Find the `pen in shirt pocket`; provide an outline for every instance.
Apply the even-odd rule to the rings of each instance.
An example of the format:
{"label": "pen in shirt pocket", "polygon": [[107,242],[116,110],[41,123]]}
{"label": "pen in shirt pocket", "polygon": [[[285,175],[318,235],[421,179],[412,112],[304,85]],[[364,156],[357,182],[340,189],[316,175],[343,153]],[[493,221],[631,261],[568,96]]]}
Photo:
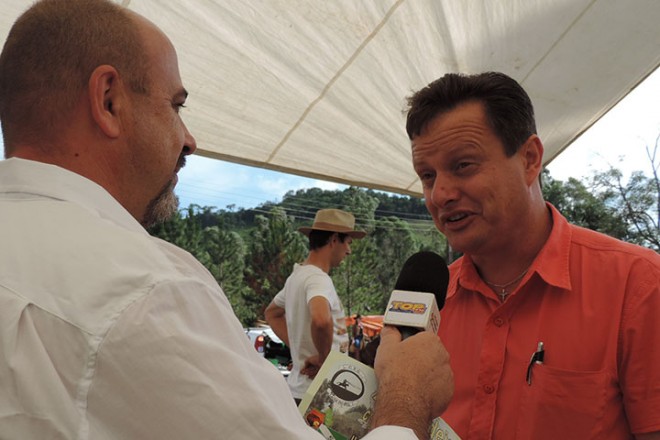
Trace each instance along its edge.
{"label": "pen in shirt pocket", "polygon": [[532,370],[535,364],[543,364],[545,352],[544,347],[544,343],[540,340],[537,345],[537,349],[532,355],[529,362],[526,375],[526,381],[529,386],[532,382]]}

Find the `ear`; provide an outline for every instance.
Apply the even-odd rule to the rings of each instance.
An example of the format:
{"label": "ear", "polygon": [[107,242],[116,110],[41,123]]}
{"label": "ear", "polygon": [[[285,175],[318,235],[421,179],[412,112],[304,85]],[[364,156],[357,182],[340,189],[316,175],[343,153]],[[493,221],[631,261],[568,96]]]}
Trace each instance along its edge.
{"label": "ear", "polygon": [[538,181],[538,178],[543,168],[543,159],[544,147],[539,137],[535,134],[532,134],[520,148],[519,153],[523,162],[526,181],[529,186],[535,181]]}
{"label": "ear", "polygon": [[119,74],[115,68],[109,65],[100,65],[91,74],[88,85],[89,100],[92,118],[101,131],[107,136],[111,138],[117,138],[120,134],[121,130],[121,126],[119,118],[119,111],[122,106],[124,97],[122,81],[119,78]]}

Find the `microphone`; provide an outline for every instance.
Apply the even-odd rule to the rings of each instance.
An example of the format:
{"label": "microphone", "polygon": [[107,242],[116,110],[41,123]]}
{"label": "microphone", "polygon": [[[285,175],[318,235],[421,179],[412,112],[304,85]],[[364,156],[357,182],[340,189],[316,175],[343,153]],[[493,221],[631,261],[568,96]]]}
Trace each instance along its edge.
{"label": "microphone", "polygon": [[[425,330],[430,330],[437,334],[440,320],[439,311],[444,306],[449,278],[447,263],[438,254],[428,251],[423,251],[414,254],[406,260],[401,270],[386,308],[383,324],[387,324],[397,326],[403,339]],[[360,360],[365,364],[373,367],[377,350],[380,342],[380,337],[378,336],[364,346],[360,354]]]}
{"label": "microphone", "polygon": [[388,303],[384,317],[383,324],[397,326],[404,339],[421,331],[431,331],[437,334],[440,322],[439,310],[444,306],[449,279],[449,273],[447,265],[443,258],[434,252],[426,251],[421,251],[408,258],[402,268]]}

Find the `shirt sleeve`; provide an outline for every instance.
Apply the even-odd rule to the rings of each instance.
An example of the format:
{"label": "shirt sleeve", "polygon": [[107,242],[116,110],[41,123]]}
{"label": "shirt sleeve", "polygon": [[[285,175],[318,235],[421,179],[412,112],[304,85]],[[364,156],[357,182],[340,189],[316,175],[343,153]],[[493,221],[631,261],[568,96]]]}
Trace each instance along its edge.
{"label": "shirt sleeve", "polygon": [[309,302],[313,297],[321,296],[325,298],[331,303],[333,299],[333,292],[335,292],[334,286],[330,277],[325,274],[315,274],[306,278],[305,285],[306,301]]}
{"label": "shirt sleeve", "polygon": [[89,359],[97,365],[89,389],[87,401],[87,414],[89,438],[229,439],[250,440],[262,438],[312,439],[322,440],[322,436],[306,425],[295,404],[285,381],[277,369],[254,350],[221,291],[192,280],[159,284],[126,309],[101,343],[96,359]]}
{"label": "shirt sleeve", "polygon": [[396,426],[382,426],[372,431],[363,438],[363,440],[390,440],[394,439],[399,440],[418,440],[418,437],[414,433],[412,429]]}
{"label": "shirt sleeve", "polygon": [[281,289],[273,298],[273,303],[279,307],[284,308],[285,306],[286,295],[285,294],[285,289]]}
{"label": "shirt sleeve", "polygon": [[635,266],[629,275],[626,301],[623,309],[620,350],[620,378],[626,412],[632,432],[637,434],[660,431],[660,349],[660,294],[660,268],[643,261]]}

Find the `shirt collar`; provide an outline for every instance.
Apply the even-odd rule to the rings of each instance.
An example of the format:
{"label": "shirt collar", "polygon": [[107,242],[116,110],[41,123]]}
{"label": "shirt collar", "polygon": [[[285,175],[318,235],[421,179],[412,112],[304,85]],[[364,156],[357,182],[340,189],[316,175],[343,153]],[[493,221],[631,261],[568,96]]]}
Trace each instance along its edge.
{"label": "shirt collar", "polygon": [[96,183],[78,174],[57,166],[40,162],[16,158],[12,158],[0,161],[0,194],[19,193],[66,201],[79,205],[98,216],[131,231],[148,234],[146,231],[128,211],[102,187]]}
{"label": "shirt collar", "polygon": [[[527,275],[522,280],[530,280],[532,274],[536,273],[548,284],[563,289],[570,290],[571,286],[569,266],[569,261],[572,231],[568,222],[551,203],[546,202],[547,207],[551,214],[552,220],[552,229],[550,235],[531,265]],[[457,292],[459,287],[474,291],[478,291],[483,284],[477,271],[469,255],[465,255],[450,266],[451,275],[448,291],[448,297],[452,296]]]}

